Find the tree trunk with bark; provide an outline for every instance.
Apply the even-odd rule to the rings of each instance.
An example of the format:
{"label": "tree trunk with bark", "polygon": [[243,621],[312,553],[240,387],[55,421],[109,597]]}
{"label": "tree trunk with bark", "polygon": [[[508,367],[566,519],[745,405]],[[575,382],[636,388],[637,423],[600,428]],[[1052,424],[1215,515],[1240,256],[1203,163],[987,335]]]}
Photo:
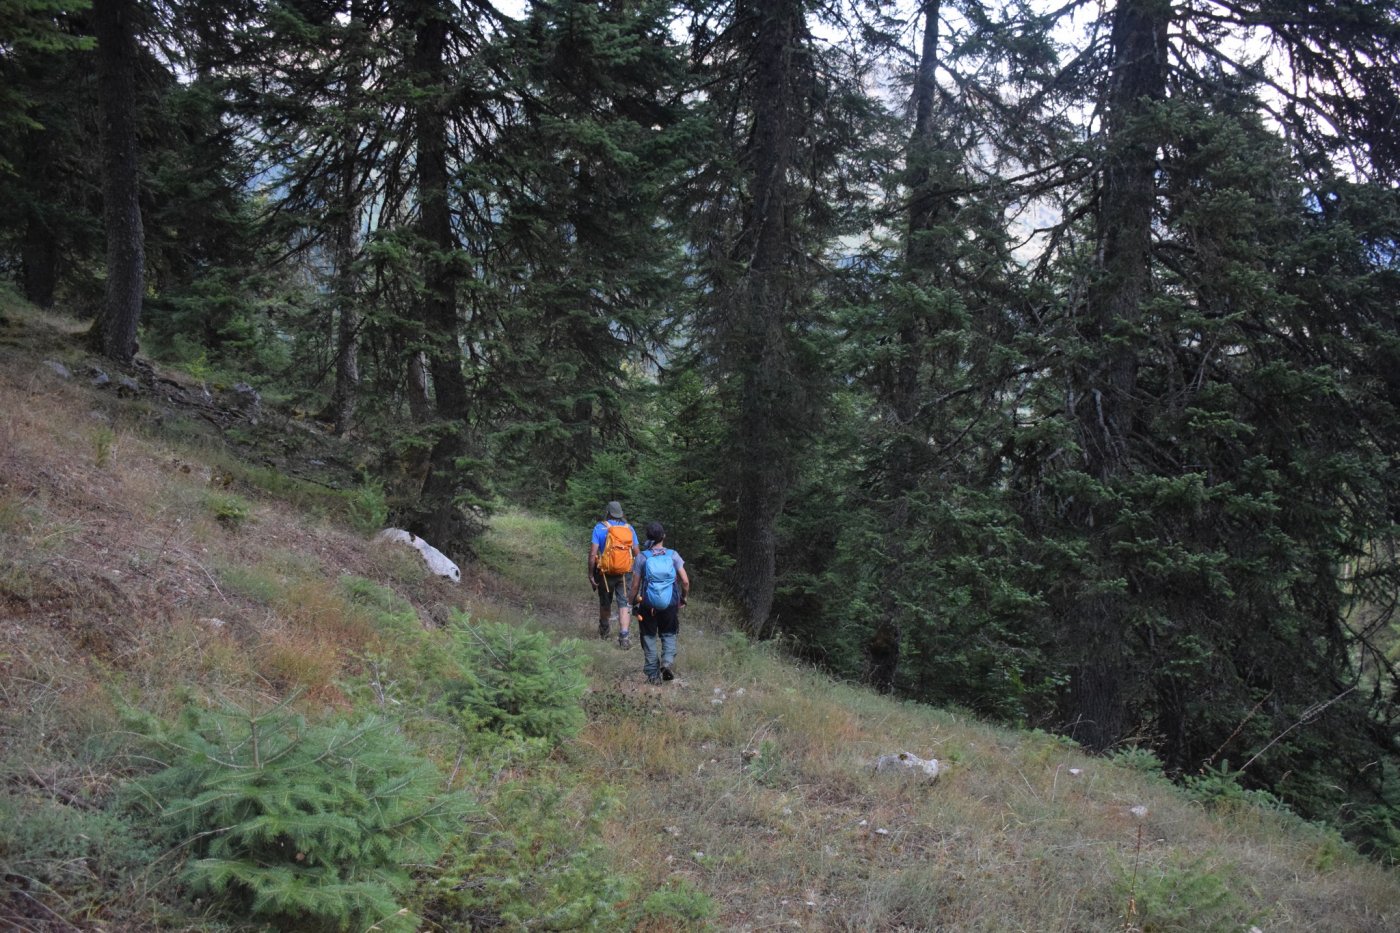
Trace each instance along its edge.
{"label": "tree trunk with bark", "polygon": [[[356,267],[360,235],[359,158],[359,127],[352,123],[341,128],[341,147],[333,248],[335,271],[333,293],[337,306],[336,377],[331,406],[335,435],[342,436],[348,431],[354,418],[360,383],[359,358],[359,282]],[[344,80],[344,109],[353,116],[359,109],[363,76],[359,67],[352,63]],[[356,37],[365,16],[360,3],[350,3],[347,36]],[[358,48],[346,49],[346,59],[358,63]]]}
{"label": "tree trunk with bark", "polygon": [[464,484],[458,474],[458,462],[468,450],[465,424],[470,397],[463,372],[456,299],[455,241],[448,197],[449,191],[446,56],[449,25],[446,12],[430,2],[414,5],[418,16],[412,70],[420,93],[415,114],[416,165],[419,200],[418,233],[425,253],[423,290],[419,305],[419,318],[427,348],[427,367],[434,391],[436,436],[430,457],[429,473],[422,488],[416,519],[420,533],[441,548],[463,543],[463,529],[456,499]]}
{"label": "tree trunk with bark", "polygon": [[799,135],[798,69],[809,52],[804,48],[805,18],[801,0],[740,4],[740,19],[753,23],[753,126],[747,157],[749,199],[735,257],[744,270],[735,295],[738,303],[735,340],[740,396],[736,442],[743,455],[738,471],[736,591],[748,631],[761,635],[768,631],[776,581],[776,528],[792,478],[802,426],[789,423],[801,390],[793,376],[787,327],[796,297],[794,265],[801,260],[792,242],[793,189],[790,180],[796,166]]}
{"label": "tree trunk with bark", "polygon": [[93,331],[98,349],[106,356],[122,363],[134,359],[144,288],[144,235],[140,203],[140,175],[136,119],[136,81],[137,59],[136,23],[137,5],[133,0],[95,0],[92,11],[97,41],[97,82],[100,113],[104,207],[107,244],[107,275],[104,306]]}
{"label": "tree trunk with bark", "polygon": [[22,276],[26,300],[39,307],[48,308],[53,305],[58,276],[59,248],[57,238],[50,227],[37,212],[31,209],[26,228],[25,240],[21,250]]}
{"label": "tree trunk with bark", "polygon": [[[1113,62],[1105,110],[1105,158],[1098,212],[1098,248],[1095,277],[1080,313],[1080,330],[1087,342],[1086,360],[1072,372],[1069,405],[1075,418],[1085,473],[1108,489],[1131,474],[1138,350],[1135,334],[1151,289],[1151,241],[1159,131],[1149,117],[1152,107],[1164,98],[1170,6],[1158,0],[1122,0],[1115,9],[1111,38]],[[1086,595],[1071,607],[1065,630],[1072,631],[1075,657],[1064,715],[1071,734],[1093,750],[1107,749],[1121,738],[1126,722],[1127,683],[1123,654],[1129,623],[1121,600],[1112,595]],[[1091,551],[1103,566],[1114,565],[1104,534],[1110,517],[1091,503],[1075,503],[1069,517],[1094,544]]]}
{"label": "tree trunk with bark", "polygon": [[360,381],[358,350],[360,319],[358,304],[358,283],[355,267],[357,253],[360,215],[355,190],[355,161],[353,152],[347,149],[341,169],[339,215],[336,219],[333,249],[335,268],[335,281],[333,292],[337,306],[336,365],[336,380],[331,403],[335,435],[342,436],[349,430],[354,416]]}

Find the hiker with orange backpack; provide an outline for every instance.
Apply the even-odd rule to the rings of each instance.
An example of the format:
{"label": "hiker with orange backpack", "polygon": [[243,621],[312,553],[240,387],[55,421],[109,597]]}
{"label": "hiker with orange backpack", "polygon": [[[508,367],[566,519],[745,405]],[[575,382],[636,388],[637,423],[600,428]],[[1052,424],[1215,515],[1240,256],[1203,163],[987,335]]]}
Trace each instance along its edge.
{"label": "hiker with orange backpack", "polygon": [[599,596],[599,617],[598,630],[600,638],[608,638],[612,602],[617,603],[619,628],[618,645],[620,649],[630,649],[630,607],[628,601],[628,577],[640,552],[635,531],[625,519],[621,504],[615,500],[607,503],[604,519],[594,526],[588,560],[589,583]]}

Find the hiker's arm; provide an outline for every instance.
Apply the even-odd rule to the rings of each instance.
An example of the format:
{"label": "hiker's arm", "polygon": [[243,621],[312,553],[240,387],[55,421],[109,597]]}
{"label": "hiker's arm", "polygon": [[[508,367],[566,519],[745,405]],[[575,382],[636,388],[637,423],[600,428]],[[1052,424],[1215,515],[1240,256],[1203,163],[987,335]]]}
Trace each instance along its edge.
{"label": "hiker's arm", "polygon": [[597,586],[597,581],[595,575],[595,570],[598,554],[598,546],[595,542],[591,542],[586,569],[587,574],[591,587],[596,590]]}
{"label": "hiker's arm", "polygon": [[686,602],[690,588],[690,581],[684,567],[678,567],[678,575],[682,584],[681,601],[682,605]]}
{"label": "hiker's arm", "polygon": [[641,585],[641,581],[643,574],[638,568],[638,571],[632,575],[632,583],[630,595],[628,601],[629,605],[636,606]]}

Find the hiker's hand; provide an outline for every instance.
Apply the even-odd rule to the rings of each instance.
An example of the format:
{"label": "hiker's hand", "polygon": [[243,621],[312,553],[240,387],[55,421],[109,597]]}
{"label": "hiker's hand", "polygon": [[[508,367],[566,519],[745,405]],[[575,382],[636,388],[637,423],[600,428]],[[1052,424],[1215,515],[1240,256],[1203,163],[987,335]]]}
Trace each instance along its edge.
{"label": "hiker's hand", "polygon": [[598,583],[596,577],[590,573],[589,576],[589,581],[591,589],[596,592],[598,588]]}
{"label": "hiker's hand", "polygon": [[679,601],[679,607],[685,607],[687,604],[687,600],[686,596],[682,595]]}

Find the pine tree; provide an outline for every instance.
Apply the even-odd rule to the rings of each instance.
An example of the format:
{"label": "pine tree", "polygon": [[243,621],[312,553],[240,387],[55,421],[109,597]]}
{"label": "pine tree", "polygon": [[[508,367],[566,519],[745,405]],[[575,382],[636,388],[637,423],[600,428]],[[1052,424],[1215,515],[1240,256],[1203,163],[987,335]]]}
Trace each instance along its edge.
{"label": "pine tree", "polygon": [[[1222,20],[1150,3],[1123,2],[1110,21],[1111,68],[1097,87],[1104,114],[1094,190],[1057,230],[1053,259],[1064,308],[1046,326],[1055,351],[1023,400],[1029,429],[1012,438],[1010,483],[1030,549],[1025,590],[1041,592],[1039,644],[1067,686],[1057,702],[1060,727],[1102,750],[1136,735],[1148,735],[1174,770],[1191,771],[1231,758],[1244,781],[1271,788],[1310,815],[1330,812],[1347,792],[1383,803],[1394,795],[1386,729],[1394,722],[1393,675],[1367,628],[1349,619],[1358,587],[1389,579],[1392,569],[1371,556],[1393,551],[1392,389],[1370,376],[1392,351],[1395,317],[1372,302],[1393,287],[1391,241],[1372,221],[1389,213],[1383,187],[1340,180],[1331,153],[1307,144],[1309,123],[1300,117],[1291,140],[1271,134],[1260,120],[1269,82],[1220,58]],[[1327,36],[1320,16],[1304,32]],[[1382,152],[1367,172],[1388,172]],[[1362,760],[1380,763],[1363,779]]]}
{"label": "pine tree", "polygon": [[421,253],[423,284],[416,307],[434,392],[434,439],[429,456],[429,470],[410,524],[431,540],[458,544],[468,537],[456,499],[462,484],[460,462],[470,448],[466,421],[471,402],[463,367],[457,300],[460,266],[454,255],[458,246],[451,217],[449,159],[449,95],[451,91],[447,55],[453,21],[451,12],[435,2],[412,2],[405,5],[413,45],[409,65],[415,98],[412,108],[417,202],[416,232]]}
{"label": "pine tree", "polygon": [[804,447],[813,435],[828,388],[818,349],[826,335],[815,287],[821,274],[821,257],[849,215],[849,209],[820,194],[826,184],[859,201],[857,188],[841,175],[849,153],[856,148],[858,118],[867,111],[866,98],[855,89],[859,71],[839,49],[823,56],[808,26],[809,7],[800,0],[775,4],[738,1],[720,10],[718,24],[698,23],[694,41],[708,95],[701,108],[714,129],[707,170],[694,181],[699,198],[691,220],[704,291],[697,342],[729,418],[723,449],[729,452],[717,481],[733,508],[735,573],[732,580],[744,627],[753,634],[770,634],[776,584],[779,523]]}
{"label": "pine tree", "polygon": [[90,141],[98,131],[79,94],[90,86],[91,41],[82,2],[14,2],[0,5],[0,43],[7,51],[0,59],[0,231],[7,253],[17,257],[25,298],[38,306],[51,307],[67,270],[96,252],[101,223],[92,216],[100,210],[100,178]]}
{"label": "pine tree", "polygon": [[287,711],[286,703],[265,712],[190,709],[181,725],[173,728],[148,717],[136,724],[152,741],[152,759],[165,763],[159,771],[134,783],[128,794],[134,805],[149,809],[177,847],[192,856],[184,874],[193,891],[212,900],[232,917],[250,917],[287,928],[345,929],[377,924],[386,929],[413,929],[413,918],[403,909],[401,897],[410,884],[408,864],[431,862],[471,806],[461,794],[439,792],[440,775],[391,723],[373,717],[339,718],[311,724]]}
{"label": "pine tree", "polygon": [[686,311],[674,287],[680,251],[675,230],[664,218],[667,194],[691,163],[685,149],[695,131],[682,103],[685,77],[680,45],[669,35],[670,4],[651,2],[610,7],[573,1],[535,4],[506,48],[520,109],[476,168],[474,198],[499,205],[500,221],[492,240],[490,275],[502,285],[477,303],[475,338],[488,377],[484,401],[498,426],[492,440],[493,460],[520,476],[518,495],[538,501],[559,490],[603,448],[620,450],[636,444],[637,401],[628,382],[641,376],[669,326]]}
{"label": "pine tree", "polygon": [[95,0],[93,10],[97,46],[98,100],[102,123],[101,139],[104,212],[107,243],[106,295],[101,316],[91,332],[94,344],[104,355],[119,362],[131,362],[137,350],[137,334],[145,288],[145,239],[140,196],[141,177],[137,140],[136,80],[140,5],[134,0]]}
{"label": "pine tree", "polygon": [[[789,536],[797,542],[828,526],[841,529],[834,543],[808,544],[800,563],[821,595],[805,598],[786,586],[785,615],[806,621],[803,631],[829,644],[823,655],[842,670],[889,689],[937,702],[952,701],[1016,718],[1023,706],[1005,670],[1029,679],[1024,611],[1034,598],[1018,586],[1009,570],[1018,561],[1014,513],[987,481],[995,476],[1014,420],[1016,380],[1030,367],[1018,342],[1035,330],[1027,290],[1017,280],[1004,217],[1025,194],[997,173],[1056,134],[1026,88],[1041,79],[1054,58],[1033,29],[1018,30],[1015,23],[982,16],[943,31],[943,4],[923,4],[916,25],[917,51],[908,59],[910,98],[891,143],[882,223],[890,232],[871,239],[834,288],[848,338],[843,359],[861,389],[849,399],[855,426],[832,433],[834,465],[823,458],[812,471],[802,510],[816,508],[810,531]],[[898,21],[877,37],[885,48],[901,51],[907,24]]]}
{"label": "pine tree", "polygon": [[[77,13],[89,5],[83,0],[0,0],[0,67],[5,71],[7,80],[0,87],[0,133],[6,136],[43,127],[34,118],[32,111],[35,102],[26,84],[15,69],[16,59],[70,52],[89,47],[91,43],[65,27]],[[0,154],[0,171],[14,171],[14,160]]]}

